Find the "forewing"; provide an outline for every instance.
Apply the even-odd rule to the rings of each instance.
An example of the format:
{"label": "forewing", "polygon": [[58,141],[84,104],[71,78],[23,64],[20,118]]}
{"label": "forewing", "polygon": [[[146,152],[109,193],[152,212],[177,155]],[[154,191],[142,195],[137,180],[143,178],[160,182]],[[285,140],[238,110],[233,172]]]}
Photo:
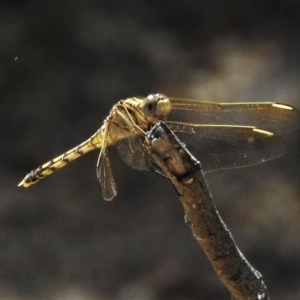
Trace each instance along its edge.
{"label": "forewing", "polygon": [[100,152],[98,161],[97,166],[97,175],[101,188],[102,195],[104,199],[109,201],[113,199],[117,194],[117,190],[115,182],[111,168],[111,165],[107,149],[107,147],[103,147]]}
{"label": "forewing", "polygon": [[172,105],[172,109],[168,119],[169,121],[186,123],[198,125],[200,124],[221,125],[229,125],[252,126],[270,131],[276,134],[280,134],[292,131],[300,128],[300,114],[298,110],[290,106],[271,102],[226,103],[218,103],[197,101],[193,100],[177,99],[170,99]]}

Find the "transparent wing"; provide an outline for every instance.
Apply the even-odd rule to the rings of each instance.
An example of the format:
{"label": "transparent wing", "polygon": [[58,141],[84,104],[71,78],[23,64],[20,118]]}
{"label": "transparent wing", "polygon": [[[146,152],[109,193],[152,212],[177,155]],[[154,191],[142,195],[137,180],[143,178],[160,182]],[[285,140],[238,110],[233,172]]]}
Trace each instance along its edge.
{"label": "transparent wing", "polygon": [[117,194],[117,190],[111,167],[110,161],[107,149],[107,147],[106,146],[101,149],[101,151],[99,155],[97,166],[97,176],[100,183],[102,195],[104,199],[109,201],[113,199]]}
{"label": "transparent wing", "polygon": [[270,102],[228,103],[215,103],[181,99],[170,99],[172,105],[172,109],[170,114],[167,119],[174,122],[180,122],[192,124],[231,125],[252,126],[270,131],[276,134],[280,134],[298,129],[300,128],[300,112],[291,106]]}
{"label": "transparent wing", "polygon": [[148,169],[151,163],[150,162],[148,157],[144,152],[142,148],[142,144],[144,143],[145,137],[142,133],[138,135],[133,135],[117,141],[115,145],[117,149],[119,154],[126,163],[133,168],[139,170],[143,170]]}
{"label": "transparent wing", "polygon": [[255,127],[233,126],[228,126],[196,125],[173,123],[167,122],[171,129],[178,135],[179,139],[185,143],[190,151],[200,160],[203,170],[207,172],[223,169],[237,168],[244,167],[264,162],[279,156],[285,153],[286,149],[284,141],[278,136],[262,130],[256,129]]}
{"label": "transparent wing", "polygon": [[130,166],[135,169],[142,170],[147,169],[149,162],[142,148],[142,145],[145,139],[145,135],[143,130],[136,124],[139,115],[134,113],[123,106],[123,110],[118,110],[118,122],[111,124],[110,128],[108,133],[117,149],[119,154],[126,163]]}

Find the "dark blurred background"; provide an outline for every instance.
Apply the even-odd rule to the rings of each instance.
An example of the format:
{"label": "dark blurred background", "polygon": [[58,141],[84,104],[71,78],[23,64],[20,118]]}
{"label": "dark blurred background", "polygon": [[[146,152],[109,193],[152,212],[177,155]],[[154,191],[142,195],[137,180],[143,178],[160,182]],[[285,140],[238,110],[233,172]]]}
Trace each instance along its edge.
{"label": "dark blurred background", "polygon": [[[131,170],[112,150],[113,168],[118,187],[118,196],[110,203],[102,199],[95,173],[98,152],[91,153],[29,189],[18,188],[17,185],[30,170],[85,140],[99,128],[110,109],[119,100],[127,97],[160,92],[170,96],[213,101],[278,101],[300,108],[299,94],[300,68],[300,0],[191,1],[159,1],[135,0],[113,1],[1,0],[0,5],[0,123],[1,127],[0,276],[0,299],[127,300],[156,300],[229,299],[229,294],[222,285],[183,220],[183,210],[171,183],[154,173]],[[299,155],[300,131],[287,137],[288,151],[286,155],[271,162],[243,169],[209,173],[207,179],[220,213],[232,232],[242,252],[263,275],[272,299],[300,299],[300,246]]]}

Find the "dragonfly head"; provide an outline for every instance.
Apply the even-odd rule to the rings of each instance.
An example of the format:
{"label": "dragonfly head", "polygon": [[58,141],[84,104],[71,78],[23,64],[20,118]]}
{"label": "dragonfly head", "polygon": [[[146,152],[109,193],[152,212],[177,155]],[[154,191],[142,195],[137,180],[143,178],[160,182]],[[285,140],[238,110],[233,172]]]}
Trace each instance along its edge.
{"label": "dragonfly head", "polygon": [[150,120],[153,119],[166,120],[171,110],[171,104],[169,98],[162,94],[156,93],[158,94],[151,94],[144,99],[142,105],[141,109],[145,117]]}

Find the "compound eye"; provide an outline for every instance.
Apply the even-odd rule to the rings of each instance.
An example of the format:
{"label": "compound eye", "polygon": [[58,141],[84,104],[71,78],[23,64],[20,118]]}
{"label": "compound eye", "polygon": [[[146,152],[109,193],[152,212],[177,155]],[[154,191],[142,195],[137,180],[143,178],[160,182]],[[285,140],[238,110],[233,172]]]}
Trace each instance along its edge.
{"label": "compound eye", "polygon": [[147,97],[144,100],[142,107],[142,111],[144,114],[146,118],[156,118],[162,120],[166,120],[171,110],[171,105],[170,101],[165,95],[161,94],[152,94]]}
{"label": "compound eye", "polygon": [[152,94],[148,96],[144,99],[144,101],[142,107],[142,111],[146,118],[150,118],[155,116],[156,114],[157,107],[157,103],[159,99],[158,100],[157,94]]}

